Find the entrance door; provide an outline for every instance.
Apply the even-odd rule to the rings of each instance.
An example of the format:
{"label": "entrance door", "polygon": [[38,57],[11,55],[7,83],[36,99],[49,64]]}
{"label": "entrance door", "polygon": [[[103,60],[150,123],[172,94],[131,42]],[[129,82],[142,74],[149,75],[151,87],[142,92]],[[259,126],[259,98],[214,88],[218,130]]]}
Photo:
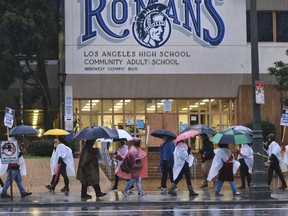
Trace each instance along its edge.
{"label": "entrance door", "polygon": [[[178,133],[178,115],[174,113],[168,113],[158,114],[154,113],[156,114],[146,114],[146,120],[147,124],[146,125],[150,127],[149,135],[147,146],[150,147],[159,147],[163,142],[163,140],[159,138],[156,138],[150,135],[153,131],[160,129],[164,129],[172,131],[176,136]],[[147,127],[146,130],[148,132]]]}

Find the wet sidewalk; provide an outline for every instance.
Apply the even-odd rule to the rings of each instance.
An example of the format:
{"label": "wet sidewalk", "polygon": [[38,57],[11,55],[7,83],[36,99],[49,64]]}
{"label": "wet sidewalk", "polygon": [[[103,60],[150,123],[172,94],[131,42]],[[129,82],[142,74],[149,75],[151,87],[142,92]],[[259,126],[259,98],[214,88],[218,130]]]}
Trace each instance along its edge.
{"label": "wet sidewalk", "polygon": [[[189,197],[189,193],[185,184],[186,183],[184,179],[178,184],[178,195],[175,197],[157,189],[159,180],[154,180],[144,179],[142,182],[142,186],[147,195],[138,196],[137,190],[132,190],[127,198],[121,191],[124,187],[126,182],[121,180],[118,191],[109,190],[102,190],[108,194],[100,198],[96,198],[95,193],[90,189],[89,194],[92,195],[92,199],[86,200],[81,200],[80,195],[80,191],[78,192],[72,191],[68,193],[58,192],[51,192],[47,191],[41,192],[34,192],[31,196],[21,199],[20,195],[17,188],[15,189],[14,193],[13,201],[10,199],[0,199],[0,208],[17,207],[29,208],[34,207],[86,207],[93,206],[95,207],[132,205],[139,206],[145,206],[162,205],[164,204],[168,206],[179,205],[186,205],[190,203],[194,205],[244,204],[247,203],[251,204],[255,203],[266,203],[268,199],[251,200],[249,197],[249,189],[238,191],[242,193],[234,197],[228,183],[224,183],[221,193],[224,195],[220,197],[216,196],[213,188],[203,189],[199,187],[201,180],[194,182],[194,190],[200,195],[195,197]],[[277,180],[271,187],[271,199],[269,199],[269,203],[288,203],[288,190],[279,190]],[[236,185],[239,185],[238,180],[236,180]]]}

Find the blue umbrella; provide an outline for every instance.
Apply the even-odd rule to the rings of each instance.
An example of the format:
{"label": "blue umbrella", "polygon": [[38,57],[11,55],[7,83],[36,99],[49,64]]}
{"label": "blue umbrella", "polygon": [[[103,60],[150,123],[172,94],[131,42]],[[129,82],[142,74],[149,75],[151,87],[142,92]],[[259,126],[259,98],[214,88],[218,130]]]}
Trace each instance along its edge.
{"label": "blue umbrella", "polygon": [[31,126],[27,125],[19,125],[14,127],[9,131],[9,135],[13,136],[14,135],[30,135],[37,134],[40,132]]}
{"label": "blue umbrella", "polygon": [[185,128],[181,133],[183,133],[190,130],[195,130],[199,132],[201,134],[209,134],[213,135],[217,133],[210,127],[206,125],[202,124],[197,124],[195,125],[191,125]]}

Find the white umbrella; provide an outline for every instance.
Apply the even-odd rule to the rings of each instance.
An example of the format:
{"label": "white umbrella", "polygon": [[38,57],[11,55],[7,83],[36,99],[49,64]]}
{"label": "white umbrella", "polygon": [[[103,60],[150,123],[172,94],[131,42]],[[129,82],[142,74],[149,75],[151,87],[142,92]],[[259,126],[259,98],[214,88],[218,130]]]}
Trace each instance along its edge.
{"label": "white umbrella", "polygon": [[254,134],[253,133],[253,131],[249,128],[245,126],[241,125],[233,125],[235,126],[231,126],[229,129],[231,128],[235,130],[244,132],[250,135]]}
{"label": "white umbrella", "polygon": [[131,135],[126,131],[122,129],[115,129],[116,133],[117,131],[118,136],[117,138],[113,138],[114,141],[120,140],[124,140],[129,141],[133,139]]}

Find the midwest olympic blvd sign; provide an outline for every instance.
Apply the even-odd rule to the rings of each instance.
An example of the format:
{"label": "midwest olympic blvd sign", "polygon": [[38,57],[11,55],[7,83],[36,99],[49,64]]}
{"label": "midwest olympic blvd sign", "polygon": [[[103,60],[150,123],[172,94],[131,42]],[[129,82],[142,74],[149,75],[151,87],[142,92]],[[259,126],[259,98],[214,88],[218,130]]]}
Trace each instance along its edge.
{"label": "midwest olympic blvd sign", "polygon": [[2,141],[1,144],[1,163],[4,164],[18,163],[19,160],[18,155],[19,150],[18,148],[17,141],[13,142]]}

